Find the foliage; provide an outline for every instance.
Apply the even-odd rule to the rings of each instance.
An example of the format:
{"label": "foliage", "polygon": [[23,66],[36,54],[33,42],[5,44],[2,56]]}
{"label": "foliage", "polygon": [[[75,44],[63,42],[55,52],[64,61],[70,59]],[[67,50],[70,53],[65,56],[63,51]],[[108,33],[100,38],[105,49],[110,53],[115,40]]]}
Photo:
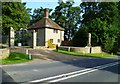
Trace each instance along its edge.
{"label": "foliage", "polygon": [[79,29],[79,30],[74,36],[72,40],[72,45],[75,46],[87,46],[88,36],[88,32],[83,28]]}
{"label": "foliage", "polygon": [[69,1],[69,0],[67,2],[63,2],[62,0],[57,3],[59,4],[55,9],[55,10],[52,14],[52,16],[51,16],[54,21],[59,25],[65,29],[64,34],[64,39],[67,40],[71,40],[74,35],[78,29],[80,25],[80,18],[81,20],[80,16],[81,10],[79,6],[73,7],[74,3],[73,1]]}
{"label": "foliage", "polygon": [[28,16],[30,16],[27,11],[25,7],[25,3],[16,2],[12,2],[6,3],[8,2],[3,2],[2,5],[2,22],[3,34],[8,35],[9,33],[9,28],[12,27],[16,30],[19,30],[21,28],[27,28],[27,26],[30,21],[30,17]]}
{"label": "foliage", "polygon": [[[117,52],[119,47],[118,48],[119,44],[119,42],[118,44],[120,37],[119,39],[120,32],[119,27],[120,29],[119,24],[118,26],[120,20],[119,19],[120,16],[118,10],[118,3],[116,2],[98,2],[100,3],[96,2],[84,2],[80,4],[81,7],[84,14],[83,13],[82,19],[83,17],[80,31],[82,32],[81,28],[82,30],[83,28],[83,32],[86,31],[86,32],[91,33],[92,37],[92,46],[102,46],[104,51],[111,52]],[[79,36],[79,30],[76,35],[75,34],[74,38],[79,39],[78,41],[83,39]],[[74,42],[74,39],[73,40]]]}
{"label": "foliage", "polygon": [[106,52],[113,52],[112,49],[113,51],[113,47],[115,42],[115,38],[111,37],[113,38],[108,38],[110,37],[106,38],[106,41],[104,45],[104,48]]}
{"label": "foliage", "polygon": [[2,28],[1,30],[2,24],[2,16],[0,16],[0,36],[2,33]]}
{"label": "foliage", "polygon": [[4,59],[2,59],[2,64],[9,64],[20,63],[29,61],[28,56],[28,55],[22,53],[12,52],[11,52],[8,58]]}
{"label": "foliage", "polygon": [[82,16],[82,22],[81,20],[83,26],[84,25],[89,25],[90,22],[97,17],[98,11],[97,12],[98,8],[97,4],[99,3],[96,2],[82,2],[80,5],[80,6],[82,10],[83,15]]}
{"label": "foliage", "polygon": [[120,41],[120,0],[118,3],[118,12],[119,10],[118,22],[117,21],[118,25],[119,31],[118,29],[119,33],[118,36],[118,40],[117,43],[119,44],[118,47],[120,52],[120,43],[119,45]]}
{"label": "foliage", "polygon": [[28,39],[29,41],[32,36],[32,34],[30,33],[27,32],[29,31],[21,31],[21,34],[19,33],[20,31],[17,31],[16,33],[15,42],[16,46],[18,42],[19,43],[22,43],[23,46],[27,46]]}
{"label": "foliage", "polygon": [[[44,16],[44,10],[41,6],[40,8],[34,9],[33,14],[31,16],[31,20],[30,25],[31,25],[42,19]],[[47,9],[49,10],[49,14],[52,10],[52,9]]]}

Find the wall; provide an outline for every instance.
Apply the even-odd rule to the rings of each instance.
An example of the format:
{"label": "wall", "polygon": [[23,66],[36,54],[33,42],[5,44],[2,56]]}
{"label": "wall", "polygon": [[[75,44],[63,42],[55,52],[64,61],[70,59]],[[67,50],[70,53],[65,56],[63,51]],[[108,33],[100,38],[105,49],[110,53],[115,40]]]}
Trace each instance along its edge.
{"label": "wall", "polygon": [[64,46],[60,46],[59,49],[73,52],[77,52],[86,53],[91,53],[89,52],[94,53],[102,53],[101,47],[100,46],[92,47],[90,52],[90,47],[74,47]]}
{"label": "wall", "polygon": [[32,35],[29,39],[27,43],[29,47],[30,45],[32,48],[32,42],[33,36],[32,30],[28,30],[30,31],[27,33],[31,33]]}
{"label": "wall", "polygon": [[64,41],[64,31],[61,31],[61,35],[62,33],[61,37],[62,41],[60,42]]}
{"label": "wall", "polygon": [[0,44],[1,43],[5,44],[8,43],[8,39],[9,37],[4,35],[0,35],[0,42],[1,40]]}
{"label": "wall", "polygon": [[0,49],[0,59],[3,58],[3,59],[9,57],[10,52],[9,49],[5,48],[4,49]]}
{"label": "wall", "polygon": [[91,49],[91,53],[97,53],[95,52],[100,53],[102,52],[102,51],[101,47],[97,46],[96,47],[92,47]]}
{"label": "wall", "polygon": [[[53,39],[53,44],[58,44],[60,46],[61,43],[64,39],[64,31],[58,30],[58,33],[54,33],[54,31],[53,33],[54,29],[46,28],[41,28],[43,29],[38,29],[37,32],[37,46],[44,46],[48,47],[48,40]],[[32,39],[33,35],[28,42],[28,45],[31,46],[32,46]],[[33,34],[31,29],[30,31],[29,29],[29,33],[32,33]],[[58,39],[61,39],[59,43],[58,40]]]}
{"label": "wall", "polygon": [[70,51],[75,52],[79,52],[86,53],[90,53],[90,47],[72,47],[71,46]]}
{"label": "wall", "polygon": [[[45,28],[45,36],[46,48],[48,46],[47,41],[51,39],[53,39],[53,44],[58,44],[60,46],[62,40],[63,42],[64,39],[64,31],[58,30],[58,33],[55,33],[53,32],[54,30],[55,29]],[[61,41],[59,43],[58,40],[59,38]]]}
{"label": "wall", "polygon": [[40,28],[37,32],[37,46],[45,46],[45,29],[43,27],[41,30]]}

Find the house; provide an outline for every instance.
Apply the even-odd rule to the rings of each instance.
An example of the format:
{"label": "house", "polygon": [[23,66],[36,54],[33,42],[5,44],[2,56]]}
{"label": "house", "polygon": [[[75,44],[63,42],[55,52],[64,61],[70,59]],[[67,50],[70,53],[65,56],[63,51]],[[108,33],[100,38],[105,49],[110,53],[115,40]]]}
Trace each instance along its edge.
{"label": "house", "polygon": [[[56,45],[60,46],[61,43],[64,39],[64,29],[54,22],[49,18],[49,12],[47,8],[45,9],[44,10],[44,17],[40,20],[28,28],[28,29],[32,34],[33,33],[33,35],[34,38],[32,38],[33,40],[32,39],[32,44],[29,45],[38,46],[42,46],[49,47],[50,45],[49,43],[53,44],[52,45]],[[37,33],[35,35],[33,32]]]}

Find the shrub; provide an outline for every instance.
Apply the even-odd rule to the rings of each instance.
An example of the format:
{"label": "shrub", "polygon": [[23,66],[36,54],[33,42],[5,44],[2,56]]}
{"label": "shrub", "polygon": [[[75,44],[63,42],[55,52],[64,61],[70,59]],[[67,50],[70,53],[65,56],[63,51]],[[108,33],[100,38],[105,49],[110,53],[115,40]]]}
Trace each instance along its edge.
{"label": "shrub", "polygon": [[81,28],[75,35],[72,40],[72,45],[75,46],[82,46],[80,47],[84,46],[83,47],[87,45],[88,39],[88,32],[83,29],[85,28]]}

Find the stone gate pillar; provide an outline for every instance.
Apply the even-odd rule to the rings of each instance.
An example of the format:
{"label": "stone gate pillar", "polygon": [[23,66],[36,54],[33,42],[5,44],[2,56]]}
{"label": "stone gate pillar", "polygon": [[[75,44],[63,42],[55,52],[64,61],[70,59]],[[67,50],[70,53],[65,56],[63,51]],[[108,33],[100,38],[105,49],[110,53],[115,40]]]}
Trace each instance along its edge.
{"label": "stone gate pillar", "polygon": [[33,37],[32,41],[33,39],[32,46],[34,50],[36,47],[37,37],[37,33],[34,29],[33,32]]}
{"label": "stone gate pillar", "polygon": [[10,31],[9,38],[9,47],[14,47],[15,36],[15,32],[13,28],[14,27],[10,27]]}
{"label": "stone gate pillar", "polygon": [[88,36],[88,46],[91,47],[91,33],[89,33]]}
{"label": "stone gate pillar", "polygon": [[89,50],[88,48],[89,52],[90,54],[92,50],[90,49],[92,49],[91,44],[91,33],[88,33],[88,46]]}

